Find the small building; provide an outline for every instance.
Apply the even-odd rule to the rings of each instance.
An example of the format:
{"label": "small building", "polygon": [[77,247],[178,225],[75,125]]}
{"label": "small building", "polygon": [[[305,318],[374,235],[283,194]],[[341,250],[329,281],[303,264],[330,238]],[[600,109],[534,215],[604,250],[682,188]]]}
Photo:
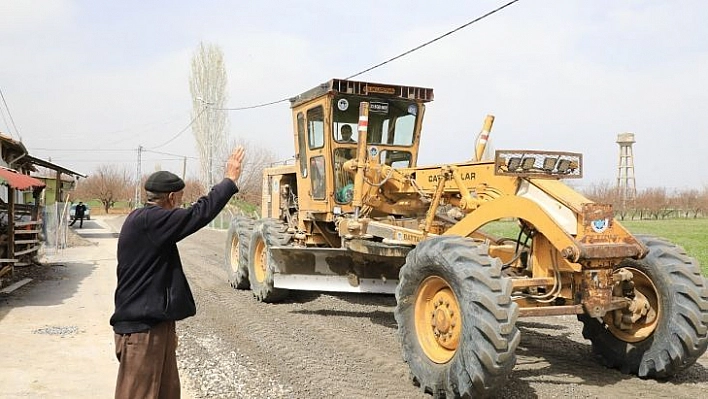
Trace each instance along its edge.
{"label": "small building", "polygon": [[75,177],[85,177],[85,176],[49,162],[30,156],[22,142],[0,133],[0,278],[14,270],[14,266],[36,262],[37,254],[44,239],[43,233],[46,229],[42,215],[44,214],[41,202],[42,196],[49,180],[41,179],[30,176],[30,172],[37,171],[37,166],[48,168],[56,172],[53,187],[59,187],[54,190],[54,199],[63,198],[64,188],[64,182],[61,178],[62,173]]}
{"label": "small building", "polygon": [[[30,176],[45,183],[45,187],[42,193],[40,203],[41,205],[46,206],[59,202],[65,202],[66,194],[74,189],[78,180],[70,175],[64,174],[58,179],[53,171],[45,172],[40,171],[40,172],[31,173]],[[32,196],[30,192],[25,192],[25,202],[32,202]],[[57,198],[61,196],[62,198]]]}
{"label": "small building", "polygon": [[86,178],[86,175],[71,170],[51,162],[30,156],[27,156],[27,162],[31,162],[33,166],[43,168],[40,170],[34,169],[35,171],[31,173],[31,176],[44,182],[46,186],[42,195],[41,205],[48,206],[57,203],[67,202],[67,194],[75,188],[79,178]]}

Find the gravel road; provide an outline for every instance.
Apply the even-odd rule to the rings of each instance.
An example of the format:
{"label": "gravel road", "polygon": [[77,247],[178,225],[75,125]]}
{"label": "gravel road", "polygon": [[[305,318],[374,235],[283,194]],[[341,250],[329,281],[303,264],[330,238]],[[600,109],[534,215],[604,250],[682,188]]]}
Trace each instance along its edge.
{"label": "gravel road", "polygon": [[[394,296],[377,295],[292,292],[288,300],[279,304],[258,303],[248,291],[233,290],[227,283],[223,263],[225,232],[206,229],[179,243],[183,262],[198,304],[198,315],[177,324],[180,343],[178,351],[179,364],[192,396],[198,398],[429,398],[411,383],[407,366],[402,360],[393,313],[395,302]],[[669,381],[644,380],[602,367],[592,354],[590,344],[581,337],[581,324],[572,316],[520,319],[518,325],[522,333],[522,341],[517,351],[518,361],[506,385],[501,390],[498,396],[508,398],[661,398],[690,398],[705,397],[708,386],[708,354],[680,376]]]}
{"label": "gravel road", "polygon": [[[288,300],[279,304],[266,304],[256,301],[249,291],[234,290],[227,284],[223,261],[226,232],[204,229],[179,244],[185,268],[197,301],[198,315],[179,322],[177,328],[179,337],[178,358],[186,398],[428,398],[410,382],[408,367],[402,360],[393,313],[395,305],[394,296],[292,292]],[[107,321],[111,311],[115,264],[115,234],[91,225],[71,246],[86,244],[85,251],[67,251],[68,260],[60,264],[22,269],[33,274],[34,281],[0,301],[0,335],[13,344],[0,347],[5,350],[0,362],[1,397],[111,397],[117,366],[113,353],[112,336]],[[522,318],[517,323],[523,336],[517,351],[518,361],[506,384],[499,391],[500,398],[702,398],[708,390],[708,354],[679,376],[669,381],[644,380],[605,368],[592,356],[590,344],[581,337],[581,325],[573,317]],[[105,218],[114,233],[120,230],[121,218]]]}

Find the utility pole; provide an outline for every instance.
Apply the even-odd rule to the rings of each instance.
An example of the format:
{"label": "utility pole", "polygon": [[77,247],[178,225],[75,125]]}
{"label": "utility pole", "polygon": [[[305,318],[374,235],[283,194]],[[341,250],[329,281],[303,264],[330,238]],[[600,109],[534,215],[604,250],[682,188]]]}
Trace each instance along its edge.
{"label": "utility pole", "polygon": [[137,149],[137,158],[136,181],[136,185],[135,189],[133,209],[137,209],[141,200],[141,178],[142,174],[141,169],[141,164],[142,150],[143,148],[140,144]]}
{"label": "utility pole", "polygon": [[186,180],[186,173],[187,161],[187,157],[185,156],[184,155],[183,162],[182,179],[185,180]]}

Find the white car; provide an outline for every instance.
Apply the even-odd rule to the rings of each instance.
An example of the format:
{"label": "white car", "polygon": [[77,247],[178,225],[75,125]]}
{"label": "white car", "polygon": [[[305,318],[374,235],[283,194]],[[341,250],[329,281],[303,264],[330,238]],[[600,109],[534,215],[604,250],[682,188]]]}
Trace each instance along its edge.
{"label": "white car", "polygon": [[[75,218],[75,211],[77,204],[74,204],[70,206],[69,215],[71,221]],[[86,204],[84,204],[85,208],[84,217],[85,220],[90,220],[90,207]]]}

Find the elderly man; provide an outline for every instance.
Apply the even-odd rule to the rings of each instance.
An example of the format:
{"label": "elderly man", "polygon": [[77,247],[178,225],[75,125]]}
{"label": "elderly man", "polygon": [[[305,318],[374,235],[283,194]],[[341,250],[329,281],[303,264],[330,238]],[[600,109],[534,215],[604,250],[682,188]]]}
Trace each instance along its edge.
{"label": "elderly man", "polygon": [[226,166],[225,179],[211,188],[211,192],[187,208],[182,208],[182,199],[185,183],[177,176],[167,171],[160,171],[153,174],[146,180],[147,201],[144,207],[130,213],[123,224],[117,246],[117,287],[115,293],[115,311],[110,320],[115,333],[116,355],[120,362],[115,393],[115,398],[180,398],[180,383],[176,360],[177,337],[174,322],[196,314],[196,307],[189,285],[182,268],[177,242],[197,231],[214,219],[237,191],[236,182],[240,175],[244,156],[244,149],[240,146],[231,155]]}

